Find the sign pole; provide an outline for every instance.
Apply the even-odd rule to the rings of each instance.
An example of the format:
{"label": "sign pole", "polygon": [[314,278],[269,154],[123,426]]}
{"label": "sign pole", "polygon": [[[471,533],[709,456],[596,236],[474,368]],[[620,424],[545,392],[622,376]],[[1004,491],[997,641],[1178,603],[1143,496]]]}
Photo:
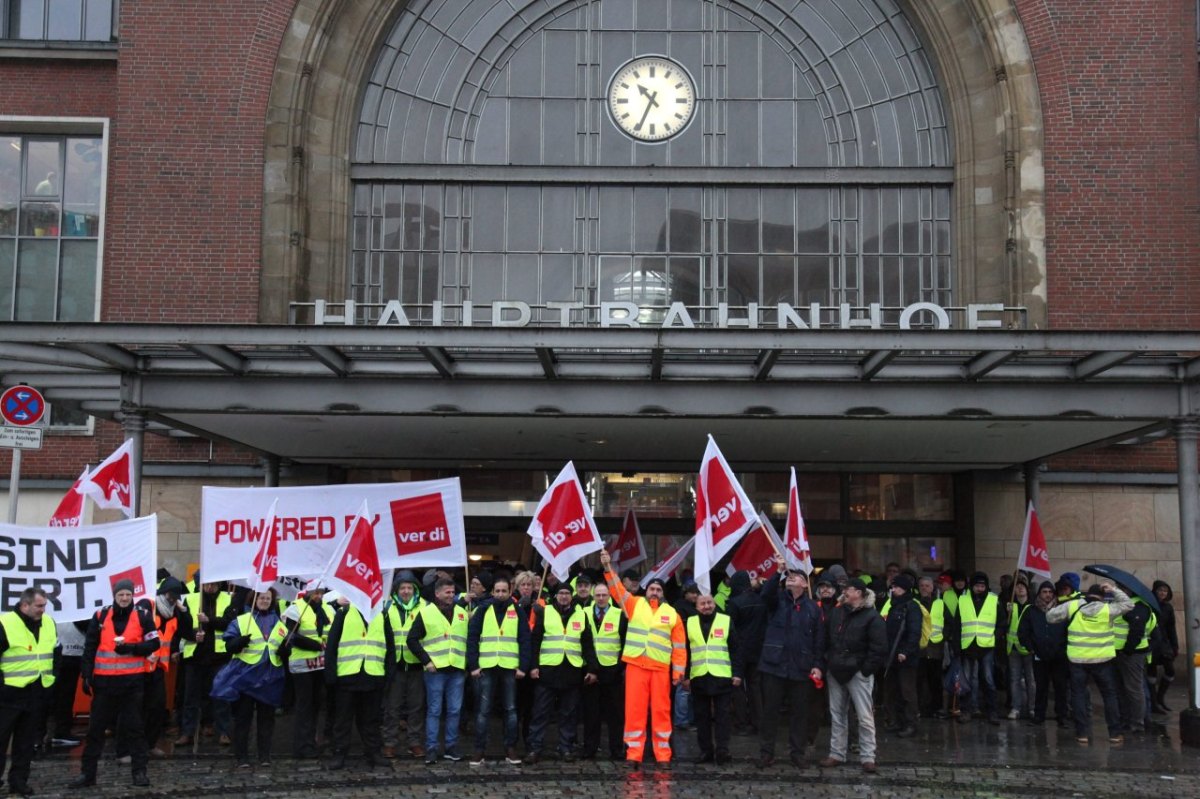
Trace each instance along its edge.
{"label": "sign pole", "polygon": [[19,495],[19,481],[21,465],[21,449],[12,449],[12,460],[8,501],[8,509],[7,522],[10,524],[15,524],[16,520]]}

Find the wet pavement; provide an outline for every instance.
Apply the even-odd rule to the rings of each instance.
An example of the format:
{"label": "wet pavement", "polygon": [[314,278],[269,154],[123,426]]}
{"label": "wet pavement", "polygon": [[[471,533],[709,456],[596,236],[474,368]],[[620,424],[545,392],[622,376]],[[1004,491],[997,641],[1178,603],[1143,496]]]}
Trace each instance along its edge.
{"label": "wet pavement", "polygon": [[[168,797],[242,796],[247,797],[457,797],[479,799],[498,797],[569,797],[602,796],[606,799],[777,799],[811,791],[838,797],[904,797],[910,799],[1030,797],[1141,797],[1193,799],[1200,797],[1200,749],[1180,747],[1177,715],[1154,717],[1166,723],[1154,733],[1128,736],[1122,746],[1110,746],[1097,720],[1091,746],[1079,746],[1071,729],[1059,729],[1052,720],[1039,727],[1003,719],[997,727],[978,719],[968,724],[922,719],[917,736],[905,740],[883,732],[878,738],[878,774],[867,775],[854,763],[828,769],[815,764],[827,754],[828,727],[821,728],[817,746],[806,751],[804,769],[791,765],[785,758],[761,775],[757,769],[758,739],[741,735],[733,737],[733,762],[725,765],[694,764],[698,752],[694,732],[676,731],[675,760],[668,770],[649,766],[631,775],[622,764],[602,760],[565,763],[548,759],[535,766],[509,766],[500,758],[489,758],[483,766],[442,761],[431,767],[407,756],[370,771],[353,754],[345,771],[329,771],[317,760],[295,761],[283,755],[290,740],[290,721],[285,715],[276,726],[274,763],[237,770],[227,749],[206,738],[195,756],[189,748],[150,763],[151,789],[131,788],[129,766],[115,762],[111,743],[101,764],[98,787],[76,793],[65,787],[78,773],[79,749],[54,753],[35,762],[31,782],[39,796]],[[1172,692],[1167,703],[1177,709],[1187,702],[1183,692]],[[787,753],[783,730],[777,752]],[[501,740],[497,729],[491,740]]]}

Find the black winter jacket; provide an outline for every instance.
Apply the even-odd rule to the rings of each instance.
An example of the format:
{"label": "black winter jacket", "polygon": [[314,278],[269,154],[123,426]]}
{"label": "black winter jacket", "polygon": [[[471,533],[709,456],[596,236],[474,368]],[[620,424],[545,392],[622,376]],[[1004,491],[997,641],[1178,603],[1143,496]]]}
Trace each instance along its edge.
{"label": "black winter jacket", "polygon": [[850,682],[856,672],[868,677],[881,672],[886,664],[889,650],[885,622],[875,609],[873,592],[868,591],[863,606],[855,609],[843,604],[830,611],[827,624],[828,642],[826,656],[829,674],[842,683]]}

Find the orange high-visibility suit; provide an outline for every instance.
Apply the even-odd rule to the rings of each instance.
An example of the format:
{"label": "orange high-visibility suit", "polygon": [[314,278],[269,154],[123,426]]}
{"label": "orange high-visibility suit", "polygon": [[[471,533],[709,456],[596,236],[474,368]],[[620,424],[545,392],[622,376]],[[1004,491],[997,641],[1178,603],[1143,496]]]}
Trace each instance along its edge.
{"label": "orange high-visibility suit", "polygon": [[624,737],[627,761],[642,762],[647,740],[646,719],[649,710],[653,738],[652,751],[656,762],[671,761],[671,688],[684,677],[687,659],[685,626],[678,612],[666,602],[654,602],[628,593],[616,573],[606,571],[605,576],[612,598],[622,609],[629,621],[622,661],[626,664]]}

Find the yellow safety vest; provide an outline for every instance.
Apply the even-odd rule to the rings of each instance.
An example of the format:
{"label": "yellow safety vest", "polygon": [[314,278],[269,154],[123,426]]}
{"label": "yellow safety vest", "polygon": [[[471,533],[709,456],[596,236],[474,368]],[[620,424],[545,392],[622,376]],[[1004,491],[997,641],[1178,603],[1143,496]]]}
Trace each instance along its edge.
{"label": "yellow safety vest", "polygon": [[581,637],[587,625],[586,612],[578,607],[574,608],[565,625],[556,606],[546,606],[543,613],[544,633],[540,648],[538,659],[539,666],[553,666],[560,665],[565,657],[572,666],[583,667]]}
{"label": "yellow safety vest", "polygon": [[1111,622],[1107,610],[1095,616],[1085,616],[1080,610],[1087,602],[1082,599],[1074,599],[1069,602],[1070,618],[1067,635],[1067,655],[1070,662],[1082,664],[1107,662],[1116,656]]}
{"label": "yellow safety vest", "polygon": [[[1118,650],[1123,649],[1126,644],[1129,632],[1129,625],[1124,615],[1112,620],[1114,648]],[[1157,616],[1151,611],[1145,626],[1143,636],[1136,649],[1140,651],[1148,649],[1151,634],[1157,626]],[[1141,599],[1136,597],[1132,599],[1134,604],[1145,604]]]}
{"label": "yellow safety vest", "polygon": [[513,670],[519,668],[519,649],[518,636],[520,620],[517,607],[510,602],[504,612],[503,623],[497,624],[494,607],[488,606],[482,609],[485,615],[479,640],[478,665],[479,669],[498,668]]}
{"label": "yellow safety vest", "polygon": [[944,600],[940,598],[935,598],[931,604],[930,613],[932,627],[929,639],[929,643],[934,644],[941,643],[944,639],[945,620],[946,608]]}
{"label": "yellow safety vest", "polygon": [[652,660],[664,664],[670,664],[673,646],[671,632],[678,620],[678,612],[666,602],[660,602],[657,610],[652,610],[648,601],[640,596],[636,602],[633,615],[628,624],[623,657],[630,659],[645,655]]}
{"label": "yellow safety vest", "polygon": [[961,622],[961,646],[965,651],[974,640],[981,648],[995,648],[995,631],[997,619],[998,597],[989,592],[977,617],[973,600],[967,596],[962,597],[958,606]]}
{"label": "yellow safety vest", "polygon": [[960,595],[952,589],[949,592],[945,593],[941,597],[946,609],[950,614],[952,616],[956,615],[960,599]]}
{"label": "yellow safety vest", "polygon": [[[322,643],[327,642],[329,626],[331,622],[328,606],[323,603],[313,606],[304,602],[300,609],[294,635],[312,639],[318,638],[317,629],[318,614],[325,620],[319,639]],[[305,673],[323,669],[324,652],[292,647],[288,655],[288,670],[293,673]],[[276,652],[290,636],[282,616],[271,634],[272,645]]]}
{"label": "yellow safety vest", "polygon": [[15,610],[0,615],[0,622],[7,638],[8,647],[0,656],[0,670],[3,674],[3,685],[20,688],[27,686],[40,679],[43,687],[51,687],[55,681],[53,669],[53,655],[57,642],[57,627],[50,614],[43,614],[39,633],[37,637],[29,630],[20,614]]}
{"label": "yellow safety vest", "polygon": [[[192,593],[185,600],[192,623],[193,632],[201,627],[198,617],[203,603],[203,593]],[[230,595],[224,592],[217,593],[215,616],[219,618],[224,615],[230,604]],[[195,642],[186,640],[182,644],[181,655],[184,660],[193,657],[197,646]],[[226,653],[226,643],[218,633],[214,632],[214,652],[220,654]],[[195,603],[195,609],[191,606]]]}
{"label": "yellow safety vest", "polygon": [[425,627],[425,635],[420,643],[433,664],[439,669],[449,667],[465,669],[465,652],[468,624],[468,610],[456,604],[453,609],[453,623],[449,622],[435,603],[428,603],[419,611]]}
{"label": "yellow safety vest", "polygon": [[594,613],[589,609],[587,616],[590,629],[592,633],[594,647],[598,663],[602,666],[608,667],[617,665],[620,661],[621,650],[620,631],[620,621],[622,613],[618,607],[610,603],[597,627]]}
{"label": "yellow safety vest", "polygon": [[396,663],[404,662],[411,664],[419,664],[419,658],[408,648],[407,641],[408,634],[416,618],[426,603],[418,596],[416,604],[411,612],[406,613],[402,619],[399,605],[393,602],[388,609],[392,626]]}
{"label": "yellow safety vest", "polygon": [[1010,615],[1006,643],[1006,651],[1010,655],[1015,649],[1019,655],[1028,655],[1030,651],[1020,645],[1018,633],[1020,622],[1032,603],[1027,603],[1023,608],[1013,603],[1013,611]]}
{"label": "yellow safety vest", "polygon": [[[260,663],[265,653],[273,666],[282,666],[282,661],[278,653],[278,644],[272,645],[257,624],[252,613],[248,612],[241,615],[237,618],[238,631],[242,635],[249,635],[251,639],[248,645],[234,656],[246,664],[253,665]],[[273,627],[271,638],[275,637]]]}
{"label": "yellow safety vest", "polygon": [[699,615],[688,618],[686,625],[690,649],[689,680],[705,675],[709,675],[720,678],[732,678],[732,671],[728,645],[730,626],[730,617],[722,613],[716,613],[709,632],[709,636],[706,641],[702,634]]}
{"label": "yellow safety vest", "polygon": [[387,642],[385,624],[386,613],[377,613],[368,625],[360,612],[352,606],[347,609],[337,649],[337,677],[345,677],[364,672],[370,676],[384,676],[385,670]]}

